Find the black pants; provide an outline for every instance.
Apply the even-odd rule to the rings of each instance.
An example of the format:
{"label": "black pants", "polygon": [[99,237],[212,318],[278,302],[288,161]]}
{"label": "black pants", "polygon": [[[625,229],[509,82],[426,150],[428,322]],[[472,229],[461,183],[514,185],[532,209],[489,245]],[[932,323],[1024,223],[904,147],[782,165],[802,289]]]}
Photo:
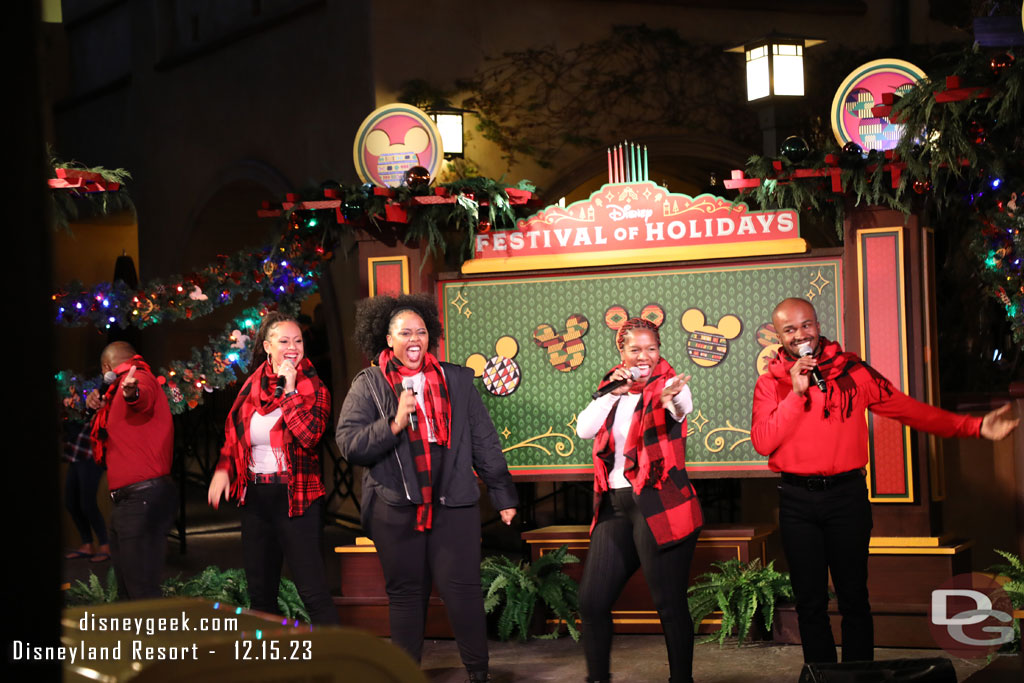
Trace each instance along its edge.
{"label": "black pants", "polygon": [[780,483],[780,529],[783,547],[790,569],[805,662],[837,662],[836,651],[828,616],[828,580],[830,571],[842,619],[842,661],[873,661],[873,625],[867,587],[868,550],[872,525],[872,514],[864,479],[856,477],[838,483],[827,490],[810,491],[803,487],[786,483]]}
{"label": "black pants", "polygon": [[166,555],[167,537],[174,520],[177,495],[173,482],[168,476],[152,480],[152,485],[137,491],[118,490],[111,515],[110,540],[111,551],[120,597],[130,599],[158,598],[162,596],[160,581]]}
{"label": "black pants", "polygon": [[88,457],[69,463],[65,484],[65,505],[80,535],[83,545],[92,543],[94,531],[97,545],[104,545],[108,544],[107,528],[97,502],[98,484],[105,470],[91,458]]}
{"label": "black pants", "polygon": [[321,552],[323,505],[323,496],[314,501],[302,516],[294,517],[288,515],[288,492],[286,484],[250,484],[246,492],[245,503],[242,507],[242,535],[243,557],[252,609],[275,614],[279,614],[278,597],[282,568],[282,561],[286,559],[298,592],[314,624],[337,625],[339,621],[325,574]]}
{"label": "black pants", "polygon": [[481,550],[480,545],[481,524],[479,506],[451,508],[438,504],[433,505],[432,529],[423,533],[415,529],[416,506],[390,506],[378,498],[372,502],[371,529],[385,579],[389,602],[389,617],[392,641],[419,662],[421,658],[428,602],[433,581],[444,603],[463,664],[469,672],[486,672],[488,668],[486,625],[480,575]]}
{"label": "black pants", "polygon": [[690,567],[699,534],[694,534],[684,541],[660,550],[629,488],[622,488],[604,494],[591,540],[580,589],[580,607],[582,622],[582,635],[589,680],[604,680],[610,678],[610,656],[613,632],[611,610],[628,580],[638,568],[642,568],[661,622],[667,647],[671,681],[682,683],[692,681],[692,668],[694,629],[688,606],[687,595]]}

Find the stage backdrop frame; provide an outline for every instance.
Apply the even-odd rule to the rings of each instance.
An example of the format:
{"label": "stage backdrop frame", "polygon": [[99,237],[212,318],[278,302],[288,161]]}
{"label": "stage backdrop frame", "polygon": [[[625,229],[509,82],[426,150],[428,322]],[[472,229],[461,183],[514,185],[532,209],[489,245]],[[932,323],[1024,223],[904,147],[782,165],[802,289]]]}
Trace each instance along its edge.
{"label": "stage backdrop frame", "polygon": [[575,436],[576,415],[587,405],[602,376],[619,361],[612,328],[606,323],[628,316],[661,317],[662,354],[679,372],[693,375],[694,411],[687,423],[687,467],[692,477],[771,477],[766,458],[756,453],[749,440],[751,402],[758,371],[777,348],[768,325],[773,307],[786,296],[809,298],[817,307],[823,336],[844,342],[844,275],[842,254],[833,249],[800,256],[676,263],[655,267],[530,273],[513,275],[439,278],[436,295],[445,333],[438,352],[444,360],[477,369],[476,385],[493,420],[514,477],[524,480],[583,480],[592,477],[591,443]]}

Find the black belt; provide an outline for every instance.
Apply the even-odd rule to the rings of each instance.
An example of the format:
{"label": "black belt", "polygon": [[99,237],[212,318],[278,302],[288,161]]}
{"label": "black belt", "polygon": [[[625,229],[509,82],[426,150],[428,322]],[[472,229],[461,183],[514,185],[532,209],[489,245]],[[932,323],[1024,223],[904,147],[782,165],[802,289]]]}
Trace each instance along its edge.
{"label": "black belt", "polygon": [[130,497],[134,494],[154,487],[160,483],[164,482],[171,483],[172,479],[168,474],[160,477],[141,481],[121,487],[110,492],[111,499],[115,503],[122,501]]}
{"label": "black belt", "polygon": [[782,481],[788,484],[804,488],[810,491],[818,491],[827,490],[841,484],[864,476],[864,470],[860,468],[829,476],[817,475],[806,476],[783,472],[781,474]]}
{"label": "black belt", "polygon": [[253,484],[288,484],[290,480],[289,474],[286,470],[285,472],[261,473],[253,473]]}

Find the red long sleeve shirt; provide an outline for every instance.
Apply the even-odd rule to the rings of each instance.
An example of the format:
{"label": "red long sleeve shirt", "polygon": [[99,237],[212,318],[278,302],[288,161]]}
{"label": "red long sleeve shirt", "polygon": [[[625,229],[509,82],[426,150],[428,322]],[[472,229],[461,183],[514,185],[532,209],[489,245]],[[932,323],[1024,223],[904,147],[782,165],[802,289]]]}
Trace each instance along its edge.
{"label": "red long sleeve shirt", "polygon": [[761,375],[755,386],[752,411],[751,440],[756,452],[769,457],[769,468],[774,471],[805,475],[832,475],[866,466],[868,456],[868,433],[864,410],[870,410],[875,414],[895,419],[911,428],[945,437],[975,437],[979,435],[982,418],[952,413],[918,401],[892,388],[891,394],[879,390],[865,373],[858,376],[851,414],[845,418],[834,411],[831,420],[824,417],[825,395],[812,386],[802,397],[791,392],[791,386],[768,374]]}
{"label": "red long sleeve shirt", "polygon": [[[107,425],[106,461],[109,487],[112,491],[127,485],[170,474],[173,452],[173,423],[166,395],[152,373],[139,366],[134,376],[138,380],[139,398],[132,402],[126,401],[120,388],[114,392]],[[119,373],[118,384],[125,377],[127,364],[124,371]]]}

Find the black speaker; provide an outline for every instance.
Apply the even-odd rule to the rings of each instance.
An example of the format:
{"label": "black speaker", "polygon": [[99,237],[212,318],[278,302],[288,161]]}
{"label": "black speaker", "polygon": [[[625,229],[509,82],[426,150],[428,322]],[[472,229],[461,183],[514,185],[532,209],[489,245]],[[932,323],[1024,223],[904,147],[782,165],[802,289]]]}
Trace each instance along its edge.
{"label": "black speaker", "polygon": [[877,661],[838,663],[813,663],[805,664],[798,683],[872,683],[888,681],[923,683],[957,683],[956,672],[950,660],[945,658],[923,658],[921,659],[900,659]]}

